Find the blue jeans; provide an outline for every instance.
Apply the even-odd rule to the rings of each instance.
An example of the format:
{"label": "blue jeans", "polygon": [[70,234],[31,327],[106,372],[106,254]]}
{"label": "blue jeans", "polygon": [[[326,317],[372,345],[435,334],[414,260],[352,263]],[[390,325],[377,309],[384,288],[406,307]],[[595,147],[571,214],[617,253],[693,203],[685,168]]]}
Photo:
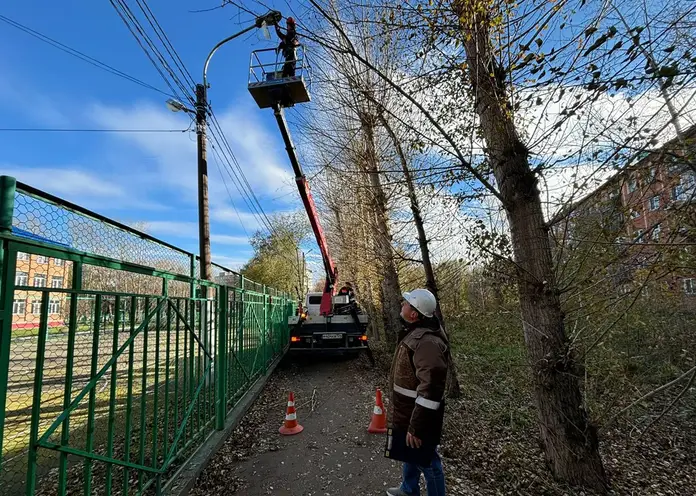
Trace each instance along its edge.
{"label": "blue jeans", "polygon": [[445,480],[441,460],[436,451],[432,460],[430,466],[422,466],[410,463],[403,463],[403,478],[401,490],[410,495],[420,496],[420,491],[419,482],[421,473],[423,474],[426,482],[427,496],[445,496]]}

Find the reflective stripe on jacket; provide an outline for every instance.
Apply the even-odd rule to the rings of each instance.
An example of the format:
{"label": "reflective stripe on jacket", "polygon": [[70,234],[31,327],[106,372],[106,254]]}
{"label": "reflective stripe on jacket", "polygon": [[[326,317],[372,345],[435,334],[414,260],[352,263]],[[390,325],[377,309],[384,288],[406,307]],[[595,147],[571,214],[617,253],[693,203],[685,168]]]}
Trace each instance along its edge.
{"label": "reflective stripe on jacket", "polygon": [[444,396],[446,387],[448,367],[448,345],[442,329],[414,328],[398,345],[392,366],[392,389],[389,416],[391,424],[394,428],[406,430],[427,443],[439,443],[441,435],[444,416]]}

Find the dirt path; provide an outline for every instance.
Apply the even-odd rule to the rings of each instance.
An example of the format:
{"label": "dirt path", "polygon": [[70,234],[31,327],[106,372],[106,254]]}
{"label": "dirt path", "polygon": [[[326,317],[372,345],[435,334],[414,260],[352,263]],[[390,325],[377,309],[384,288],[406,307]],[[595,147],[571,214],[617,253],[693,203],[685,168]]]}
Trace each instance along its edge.
{"label": "dirt path", "polygon": [[[300,363],[286,359],[279,367],[246,417],[204,471],[191,495],[243,494],[251,496],[272,494],[285,495],[376,495],[385,493],[386,488],[396,484],[400,478],[400,466],[382,456],[385,437],[366,433],[374,405],[375,388],[386,386],[383,373],[370,367],[365,357],[348,359],[332,358],[306,360]],[[278,431],[284,417],[289,390],[294,391],[298,418],[305,431],[290,437],[279,436]]]}

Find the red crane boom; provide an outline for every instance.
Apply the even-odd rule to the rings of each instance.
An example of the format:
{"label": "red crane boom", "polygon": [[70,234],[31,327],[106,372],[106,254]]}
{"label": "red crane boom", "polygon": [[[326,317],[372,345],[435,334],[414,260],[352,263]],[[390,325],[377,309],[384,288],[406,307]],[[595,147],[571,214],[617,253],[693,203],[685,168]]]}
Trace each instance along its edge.
{"label": "red crane boom", "polygon": [[304,206],[321,253],[326,277],[320,308],[320,315],[332,315],[334,287],[337,279],[337,269],[330,255],[324,233],[320,223],[315,203],[307,180],[298,161],[295,149],[282,108],[279,104],[273,104],[273,110],[295,175],[295,180]]}

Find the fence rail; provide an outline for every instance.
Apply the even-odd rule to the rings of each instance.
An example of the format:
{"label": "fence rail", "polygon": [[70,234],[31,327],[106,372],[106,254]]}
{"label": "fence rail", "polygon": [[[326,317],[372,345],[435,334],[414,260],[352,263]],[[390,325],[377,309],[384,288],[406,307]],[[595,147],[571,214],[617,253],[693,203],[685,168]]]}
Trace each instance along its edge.
{"label": "fence rail", "polygon": [[83,494],[157,494],[214,430],[223,429],[225,419],[259,377],[286,351],[289,338],[287,320],[295,304],[288,295],[257,284],[222,266],[214,265],[214,281],[199,280],[197,256],[4,176],[0,178],[0,442],[0,494],[48,495]]}

